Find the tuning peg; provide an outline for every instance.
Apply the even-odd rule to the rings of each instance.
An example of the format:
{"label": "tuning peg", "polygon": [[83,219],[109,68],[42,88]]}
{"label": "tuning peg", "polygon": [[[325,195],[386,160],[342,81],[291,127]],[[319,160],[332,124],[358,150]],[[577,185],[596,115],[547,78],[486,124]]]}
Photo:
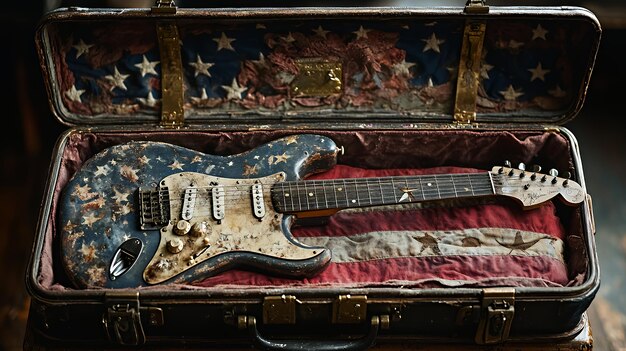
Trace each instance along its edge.
{"label": "tuning peg", "polygon": [[566,187],[568,185],[569,179],[571,179],[572,174],[568,171],[564,172],[564,173],[563,177],[566,178],[563,182],[563,186]]}
{"label": "tuning peg", "polygon": [[532,168],[533,174],[531,176],[531,180],[535,180],[537,175],[535,174],[541,171],[541,166],[537,165],[533,165]]}
{"label": "tuning peg", "polygon": [[554,177],[551,182],[552,184],[556,184],[557,182],[558,171],[555,169],[551,169],[549,172],[550,175]]}
{"label": "tuning peg", "polygon": [[504,162],[504,166],[510,168],[512,167],[512,165],[510,161],[509,160],[505,160]]}
{"label": "tuning peg", "polygon": [[526,165],[523,163],[519,163],[518,168],[520,170],[521,170],[520,174],[520,178],[523,178],[525,175]]}

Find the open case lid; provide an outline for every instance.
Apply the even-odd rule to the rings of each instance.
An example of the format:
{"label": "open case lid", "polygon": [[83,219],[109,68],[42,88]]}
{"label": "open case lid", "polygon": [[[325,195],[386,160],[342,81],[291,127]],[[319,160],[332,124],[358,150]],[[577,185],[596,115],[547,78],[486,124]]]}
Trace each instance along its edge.
{"label": "open case lid", "polygon": [[53,110],[59,119],[68,125],[139,124],[175,126],[185,124],[222,124],[309,123],[322,121],[345,122],[356,125],[378,122],[387,123],[460,122],[562,124],[574,117],[581,108],[599,43],[601,28],[595,16],[585,9],[569,7],[490,7],[472,4],[462,8],[386,8],[178,9],[165,6],[148,9],[92,9],[72,8],[53,12],[46,17],[37,34],[39,53]]}

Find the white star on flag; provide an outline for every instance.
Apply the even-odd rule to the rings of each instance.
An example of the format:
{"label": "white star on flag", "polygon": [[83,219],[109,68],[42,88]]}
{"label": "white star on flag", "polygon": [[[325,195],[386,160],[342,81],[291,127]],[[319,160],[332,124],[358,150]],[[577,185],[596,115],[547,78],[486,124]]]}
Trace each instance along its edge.
{"label": "white star on flag", "polygon": [[368,37],[367,33],[371,30],[366,29],[365,30],[363,26],[361,26],[360,25],[359,30],[352,32],[357,36],[356,38],[357,40],[361,38],[367,39]]}
{"label": "white star on flag", "polygon": [[296,41],[296,40],[293,36],[291,32],[289,32],[287,37],[281,37],[281,39],[288,43],[292,43]]}
{"label": "white star on flag", "polygon": [[184,164],[180,163],[179,161],[175,159],[171,164],[167,166],[173,170],[177,169],[182,170],[183,170],[183,168]]}
{"label": "white star on flag", "polygon": [[213,42],[214,40],[218,45],[217,51],[224,49],[235,51],[236,50],[232,47],[231,43],[237,39],[232,38],[228,38],[224,32],[222,32],[220,38],[213,38]]}
{"label": "white star on flag", "polygon": [[94,171],[94,176],[105,176],[109,174],[110,170],[110,169],[107,164],[103,166],[97,166],[97,169],[95,173]]}
{"label": "white star on flag", "polygon": [[199,97],[191,97],[192,101],[196,102],[196,103],[201,101],[203,100],[207,100],[208,98],[208,96],[205,88],[202,88],[201,91],[201,96]]}
{"label": "white star on flag", "polygon": [[545,75],[551,71],[547,69],[543,69],[541,62],[539,62],[536,68],[532,69],[528,69],[529,72],[531,72],[532,76],[530,79],[531,82],[535,80],[536,79],[540,79],[541,81],[545,81]]}
{"label": "white star on flag", "polygon": [[398,63],[393,66],[393,70],[396,75],[401,75],[410,76],[410,68],[416,65],[415,63],[407,62],[404,59],[402,62]]}
{"label": "white star on flag", "polygon": [[76,49],[76,59],[77,59],[83,55],[88,53],[90,48],[94,46],[93,44],[91,45],[86,44],[82,39],[80,39],[78,44],[71,46]]}
{"label": "white star on flag", "polygon": [[142,78],[143,77],[147,74],[149,74],[158,75],[156,71],[155,70],[156,65],[157,65],[161,62],[159,61],[152,61],[154,62],[149,61],[145,55],[143,55],[143,59],[141,63],[135,64],[134,66],[140,69],[141,73]]}
{"label": "white star on flag", "polygon": [[509,85],[507,89],[508,90],[502,91],[499,92],[504,96],[505,100],[511,101],[515,101],[518,97],[524,95],[524,94],[525,93],[516,91],[512,85]]}
{"label": "white star on flag", "polygon": [[485,79],[490,79],[488,72],[495,66],[485,63],[481,65],[480,76]]}
{"label": "white star on flag", "polygon": [[195,77],[199,76],[197,75],[203,74],[209,77],[211,77],[211,75],[208,70],[215,64],[206,62],[208,63],[203,62],[199,54],[197,54],[196,62],[190,62],[189,65],[193,67],[195,71],[194,76]]}
{"label": "white star on flag", "polygon": [[234,78],[230,86],[226,86],[224,85],[220,86],[227,92],[226,100],[238,100],[242,99],[242,93],[243,93],[248,89],[245,87],[240,87],[237,82]]}
{"label": "white star on flag", "polygon": [[435,33],[432,33],[431,37],[428,39],[422,39],[426,44],[423,49],[423,53],[429,50],[432,50],[440,54],[440,50],[439,45],[444,43],[445,41],[446,40],[441,40],[436,37]]}
{"label": "white star on flag", "polygon": [[113,75],[109,75],[104,77],[106,79],[111,83],[113,84],[111,88],[110,87],[111,92],[113,90],[117,87],[121,89],[126,91],[127,89],[126,85],[124,83],[125,79],[130,76],[128,75],[124,75],[119,72],[116,66],[114,66],[114,73]]}
{"label": "white star on flag", "polygon": [[65,96],[72,101],[81,103],[81,95],[86,91],[84,90],[77,90],[75,86],[73,84],[72,87],[68,90],[65,92]]}
{"label": "white star on flag", "polygon": [[546,40],[546,35],[549,31],[545,29],[539,24],[538,24],[536,28],[532,30],[532,39],[530,40],[541,39]]}
{"label": "white star on flag", "polygon": [[313,29],[313,31],[316,35],[320,36],[325,39],[326,39],[327,34],[331,31],[325,30],[323,29],[321,25],[316,29]]}
{"label": "white star on flag", "polygon": [[558,84],[555,88],[548,91],[549,94],[557,98],[562,98],[567,96],[567,93],[561,89],[561,88]]}
{"label": "white star on flag", "polygon": [[154,107],[158,101],[159,100],[155,99],[151,91],[150,90],[146,98],[138,98],[138,99],[143,105],[151,107]]}

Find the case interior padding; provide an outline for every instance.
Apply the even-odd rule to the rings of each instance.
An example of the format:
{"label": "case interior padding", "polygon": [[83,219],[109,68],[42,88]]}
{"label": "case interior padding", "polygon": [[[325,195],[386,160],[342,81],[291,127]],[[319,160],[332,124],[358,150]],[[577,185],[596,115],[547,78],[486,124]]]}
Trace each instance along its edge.
{"label": "case interior padding", "polygon": [[[555,201],[534,210],[522,211],[515,202],[500,199],[491,201],[463,201],[359,210],[342,211],[332,217],[326,226],[295,227],[292,232],[301,242],[331,242],[336,245],[335,261],[322,273],[312,279],[294,280],[270,277],[257,273],[235,270],[189,284],[169,284],[168,289],[209,289],[305,286],[309,288],[321,287],[368,287],[381,286],[419,288],[465,286],[475,287],[496,286],[527,286],[536,287],[578,285],[584,281],[588,263],[579,209],[565,206]],[[568,170],[574,166],[569,141],[560,133],[537,131],[407,130],[403,131],[346,131],[310,130],[305,132],[326,135],[345,148],[345,154],[339,157],[337,167],[314,177],[321,178],[379,176],[488,170],[508,159],[515,163],[540,164],[546,169]],[[283,136],[300,132],[283,130],[236,132],[189,131],[113,132],[72,132],[60,151],[60,171],[52,189],[53,205],[48,219],[40,265],[37,271],[39,284],[46,290],[73,289],[60,266],[57,231],[63,224],[57,222],[57,201],[64,186],[85,161],[98,152],[108,147],[133,140],[146,140],[167,142],[213,155],[229,155],[245,151]],[[552,243],[563,242],[563,253],[548,251],[539,254],[531,248],[520,250],[510,244],[518,243],[518,235],[527,241],[536,234],[546,248],[556,248]],[[488,252],[490,248],[499,246],[500,251]]]}

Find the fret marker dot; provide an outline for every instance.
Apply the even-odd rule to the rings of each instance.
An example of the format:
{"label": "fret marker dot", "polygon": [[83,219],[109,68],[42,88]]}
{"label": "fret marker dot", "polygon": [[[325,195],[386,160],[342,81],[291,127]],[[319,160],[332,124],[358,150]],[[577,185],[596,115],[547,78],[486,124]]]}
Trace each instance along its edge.
{"label": "fret marker dot", "polygon": [[357,201],[353,199],[351,202],[354,203],[358,202]]}
{"label": "fret marker dot", "polygon": [[430,186],[428,187],[432,186],[432,183],[427,183],[427,186]]}
{"label": "fret marker dot", "polygon": [[283,196],[288,197],[291,195],[289,193],[284,193],[286,194]]}
{"label": "fret marker dot", "polygon": [[464,188],[465,191],[470,191],[470,189],[468,188]]}
{"label": "fret marker dot", "polygon": [[314,194],[311,192],[307,194],[310,196],[311,198]]}
{"label": "fret marker dot", "polygon": [[340,187],[336,189],[339,191],[342,191],[342,188]]}

